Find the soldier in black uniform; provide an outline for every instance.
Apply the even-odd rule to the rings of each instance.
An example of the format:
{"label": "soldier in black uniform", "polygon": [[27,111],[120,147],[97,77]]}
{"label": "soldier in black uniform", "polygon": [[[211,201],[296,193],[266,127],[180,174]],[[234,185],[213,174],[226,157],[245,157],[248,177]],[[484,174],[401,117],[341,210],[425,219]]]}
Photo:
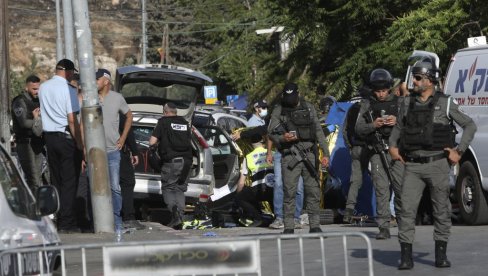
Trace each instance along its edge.
{"label": "soldier in black uniform", "polygon": [[[120,171],[120,183],[122,199],[122,215],[124,227],[129,228],[134,228],[141,231],[145,226],[135,219],[134,200],[133,196],[135,184],[135,172],[134,168],[139,162],[139,152],[132,128],[131,128],[128,133],[126,141],[121,150]],[[121,114],[119,118],[119,132],[122,133],[125,124],[126,116]]]}
{"label": "soldier in black uniform", "polygon": [[[461,111],[456,101],[451,97],[435,89],[439,79],[439,71],[433,60],[425,59],[414,64],[412,68],[413,83],[414,87],[412,93],[406,98],[398,117],[397,123],[393,129],[389,140],[390,148],[389,150],[393,160],[397,160],[405,164],[405,172],[402,185],[401,196],[401,210],[399,223],[398,236],[401,248],[401,262],[398,269],[403,270],[412,269],[414,265],[412,255],[412,244],[414,240],[416,213],[423,191],[426,186],[430,189],[430,195],[433,207],[435,251],[435,267],[450,267],[451,264],[446,255],[447,243],[450,235],[451,221],[451,211],[449,179],[450,165],[458,163],[463,153],[468,147],[473,138],[477,128],[472,119]],[[458,145],[455,144],[456,131],[453,125],[453,121],[463,129],[462,136]]]}
{"label": "soldier in black uniform", "polygon": [[187,191],[188,179],[192,161],[191,128],[190,124],[182,117],[177,115],[177,108],[174,103],[168,102],[163,106],[163,117],[160,118],[149,140],[149,145],[154,145],[159,141],[158,149],[161,159],[161,173],[162,193],[166,204],[171,213],[172,218],[168,226],[180,230],[184,219],[182,219],[185,205],[185,197],[184,192]]}
{"label": "soldier in black uniform", "polygon": [[15,135],[16,149],[18,157],[28,185],[34,192],[42,183],[41,168],[43,160],[43,155],[44,143],[41,137],[42,129],[42,125],[40,117],[40,112],[38,94],[40,84],[40,80],[37,76],[31,75],[26,80],[25,91],[21,94],[13,99],[12,104],[13,131]]}

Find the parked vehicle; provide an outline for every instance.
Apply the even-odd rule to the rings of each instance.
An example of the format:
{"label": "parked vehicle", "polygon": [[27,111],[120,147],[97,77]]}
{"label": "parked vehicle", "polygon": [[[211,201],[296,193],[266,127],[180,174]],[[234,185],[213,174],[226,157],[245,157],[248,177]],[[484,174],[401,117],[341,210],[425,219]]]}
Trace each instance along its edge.
{"label": "parked vehicle", "polygon": [[[203,94],[204,85],[212,80],[203,74],[186,68],[163,65],[137,65],[117,68],[115,83],[115,90],[121,93],[125,98],[133,113],[133,129],[140,152],[140,163],[136,168],[136,183],[134,191],[136,205],[143,204],[147,206],[163,206],[161,190],[160,174],[155,172],[149,165],[147,160],[148,142],[157,121],[162,115],[162,106],[169,101],[174,102],[177,107],[177,114],[184,117],[191,122],[199,94]],[[201,198],[206,198],[213,193],[213,188],[236,183],[239,177],[238,158],[234,143],[227,133],[217,126],[202,126],[198,129],[192,126],[193,161],[188,184],[188,190],[185,194],[187,203],[194,204]]]}
{"label": "parked vehicle", "polygon": [[216,125],[220,127],[229,133],[232,133],[232,131],[239,128],[248,127],[248,121],[241,117],[220,111],[195,111],[193,118],[193,125],[200,129],[201,126]]}
{"label": "parked vehicle", "polygon": [[[23,253],[21,257],[22,263],[19,265],[17,254],[11,254],[7,251],[24,248],[54,246],[59,244],[60,240],[55,227],[48,215],[55,213],[59,208],[59,203],[57,191],[53,186],[43,185],[36,191],[35,196],[24,181],[11,156],[9,156],[6,150],[1,145],[0,150],[0,237],[2,242],[0,244],[0,275],[40,275],[42,270],[45,275],[51,275],[58,265],[60,256],[58,251],[46,251],[42,253],[35,252],[29,253]],[[42,259],[42,269],[40,265],[40,256]]]}
{"label": "parked vehicle", "polygon": [[488,224],[488,144],[486,138],[488,134],[488,98],[485,93],[488,93],[488,82],[487,78],[488,66],[488,45],[482,45],[458,50],[452,59],[447,72],[444,87],[444,92],[455,98],[463,111],[471,117],[476,123],[478,130],[468,150],[464,153],[460,162],[455,171],[456,179],[454,189],[459,208],[460,214],[464,222],[471,225],[484,224]]}

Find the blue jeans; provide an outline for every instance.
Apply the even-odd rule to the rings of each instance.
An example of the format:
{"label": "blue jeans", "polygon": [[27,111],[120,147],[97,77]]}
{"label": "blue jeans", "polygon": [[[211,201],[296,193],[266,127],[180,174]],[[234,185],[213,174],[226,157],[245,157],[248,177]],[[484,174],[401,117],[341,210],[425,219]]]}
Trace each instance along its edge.
{"label": "blue jeans", "polygon": [[108,152],[107,151],[108,166],[110,183],[111,187],[112,197],[112,201],[114,217],[115,227],[115,231],[123,229],[121,213],[122,205],[122,201],[121,190],[119,181],[120,173],[120,164],[121,156],[119,150],[112,151]]}
{"label": "blue jeans", "polygon": [[[275,180],[273,195],[273,205],[275,217],[278,218],[283,219],[283,200],[284,196],[283,189],[283,185],[281,167],[281,161],[282,155],[278,151],[274,153],[273,160]],[[299,218],[301,214],[303,203],[304,196],[303,195],[304,190],[303,185],[303,179],[301,176],[299,179],[296,196],[296,205],[294,218]]]}

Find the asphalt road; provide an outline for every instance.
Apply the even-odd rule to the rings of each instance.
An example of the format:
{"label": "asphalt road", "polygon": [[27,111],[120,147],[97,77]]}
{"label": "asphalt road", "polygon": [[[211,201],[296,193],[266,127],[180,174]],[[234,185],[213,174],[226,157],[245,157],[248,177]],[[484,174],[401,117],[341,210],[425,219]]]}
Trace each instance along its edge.
{"label": "asphalt road", "polygon": [[[368,275],[367,245],[362,238],[346,234],[361,232],[369,236],[372,246],[374,275],[427,275],[431,276],[466,275],[486,275],[488,255],[488,226],[453,226],[451,240],[448,245],[448,257],[452,263],[452,267],[442,269],[434,267],[434,242],[432,236],[434,226],[416,226],[416,240],[413,246],[415,267],[410,271],[401,271],[397,270],[399,258],[399,244],[397,238],[397,228],[392,228],[392,240],[378,241],[373,238],[377,231],[377,227],[361,227],[346,225],[322,225],[324,233],[338,233],[346,235],[347,250],[345,254],[343,249],[344,239],[340,236],[329,237],[323,240],[325,258],[321,259],[321,239],[315,238],[305,238],[299,243],[299,239],[304,234],[308,233],[308,229],[296,230],[297,235],[288,240],[282,240],[279,248],[277,241],[278,234],[282,231],[263,228],[234,228],[176,231],[156,223],[145,223],[148,228],[124,235],[124,244],[154,244],[161,242],[182,245],[189,241],[194,245],[210,241],[214,244],[223,238],[227,243],[240,240],[254,240],[259,239],[259,257],[262,275],[279,275],[279,251],[281,251],[283,275],[302,275],[301,261],[298,253],[303,249],[303,275],[323,275],[323,269],[322,264],[325,260],[327,275],[358,275]],[[107,234],[65,234],[60,236],[65,245],[83,244],[82,245],[109,243],[114,241],[113,235]],[[87,250],[88,275],[103,275],[102,250]],[[82,268],[80,251],[73,254],[67,254],[67,275],[81,275]],[[347,256],[347,269],[345,263],[345,255]]]}

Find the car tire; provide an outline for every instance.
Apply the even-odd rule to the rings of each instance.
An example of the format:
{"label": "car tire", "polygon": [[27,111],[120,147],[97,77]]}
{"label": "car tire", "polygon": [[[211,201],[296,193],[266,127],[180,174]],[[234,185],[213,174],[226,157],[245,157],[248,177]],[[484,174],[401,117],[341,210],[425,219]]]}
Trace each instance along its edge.
{"label": "car tire", "polygon": [[456,197],[459,204],[459,209],[462,219],[466,224],[471,225],[488,224],[488,207],[485,195],[482,189],[480,179],[476,169],[470,160],[461,164],[459,174],[456,181]]}

